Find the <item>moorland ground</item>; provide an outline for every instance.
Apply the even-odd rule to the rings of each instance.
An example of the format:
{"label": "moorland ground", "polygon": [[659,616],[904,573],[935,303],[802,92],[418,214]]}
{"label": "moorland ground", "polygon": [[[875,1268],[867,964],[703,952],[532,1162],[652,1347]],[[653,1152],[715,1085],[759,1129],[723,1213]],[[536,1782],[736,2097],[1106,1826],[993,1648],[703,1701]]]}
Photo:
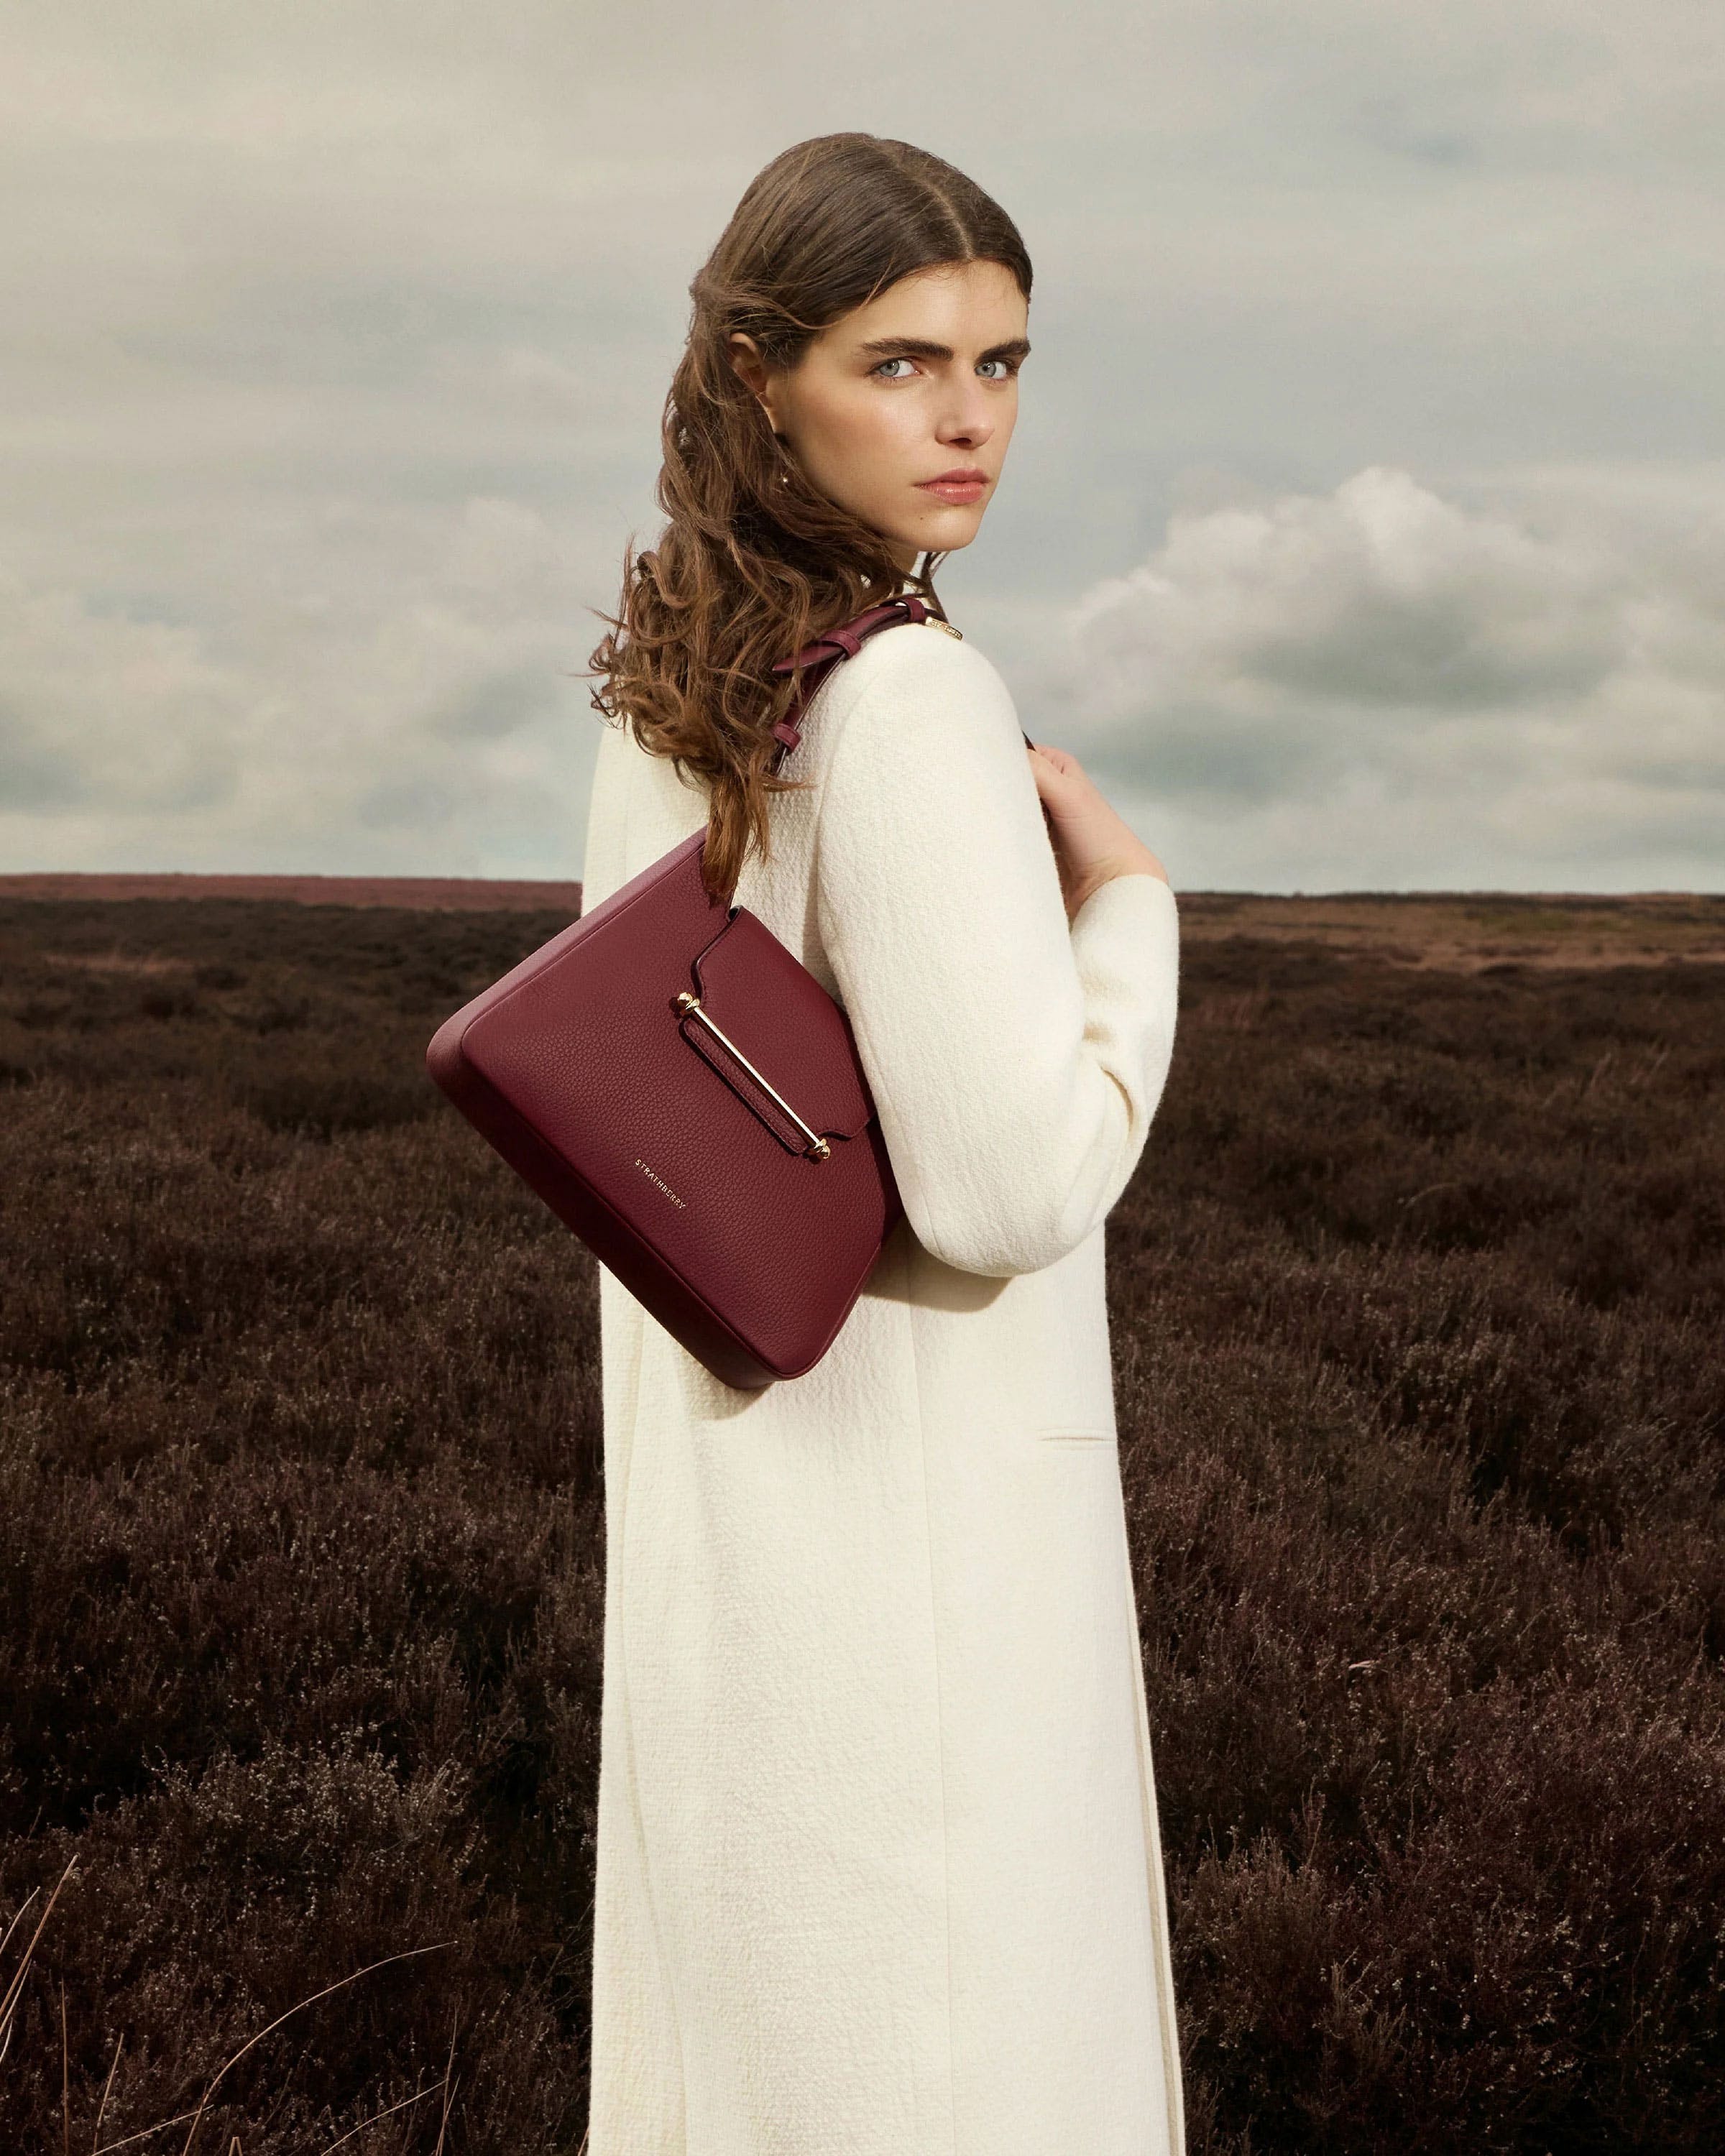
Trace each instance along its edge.
{"label": "moorland ground", "polygon": [[[1183,895],[1183,1006],[1173,1074],[1140,1168],[1107,1230],[1117,1398],[1173,1918],[1192,2152],[1700,2150],[1725,2146],[1725,899],[1468,896],[1280,899]],[[572,916],[575,887],[199,886],[0,878],[0,1926],[1,2147],[177,2148],[211,2077],[254,2036],[198,2120],[198,2148],[303,2156],[399,2103],[350,2150],[574,2151],[583,2123],[604,1546],[593,1264],[429,1085],[423,1049],[441,1018]]]}

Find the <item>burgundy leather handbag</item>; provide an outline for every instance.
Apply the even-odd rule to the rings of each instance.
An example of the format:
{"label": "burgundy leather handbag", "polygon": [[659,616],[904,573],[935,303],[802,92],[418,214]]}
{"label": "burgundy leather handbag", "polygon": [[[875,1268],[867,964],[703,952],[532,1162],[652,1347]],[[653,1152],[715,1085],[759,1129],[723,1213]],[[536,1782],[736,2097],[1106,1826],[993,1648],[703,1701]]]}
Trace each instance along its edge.
{"label": "burgundy leather handbag", "polygon": [[[845,1012],[748,908],[710,899],[701,876],[705,827],[649,865],[444,1021],[426,1051],[429,1075],[506,1161],[687,1351],[726,1384],[746,1390],[805,1373],[824,1356],[903,1209]],[[873,608],[773,669],[806,668],[793,710],[777,726],[776,771],[800,740],[799,721],[825,674],[879,630],[937,619],[920,599],[906,595]]]}

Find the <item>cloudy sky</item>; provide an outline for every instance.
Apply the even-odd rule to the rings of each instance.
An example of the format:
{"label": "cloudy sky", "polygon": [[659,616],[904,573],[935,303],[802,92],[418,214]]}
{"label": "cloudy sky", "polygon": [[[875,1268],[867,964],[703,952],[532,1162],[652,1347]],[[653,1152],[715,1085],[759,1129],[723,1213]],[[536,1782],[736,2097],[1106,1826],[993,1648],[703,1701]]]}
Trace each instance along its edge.
{"label": "cloudy sky", "polygon": [[578,876],[597,728],[583,675],[630,534],[651,541],[658,414],[687,318],[686,285],[754,171],[791,141],[843,127],[910,138],[969,170],[1018,219],[1037,268],[1019,432],[982,537],[942,572],[947,609],[1003,672],[1031,734],[1074,750],[1167,864],[1177,889],[1725,889],[1725,11],[1702,0],[1203,0],[880,6],[433,0],[11,0],[0,33],[0,867]]}

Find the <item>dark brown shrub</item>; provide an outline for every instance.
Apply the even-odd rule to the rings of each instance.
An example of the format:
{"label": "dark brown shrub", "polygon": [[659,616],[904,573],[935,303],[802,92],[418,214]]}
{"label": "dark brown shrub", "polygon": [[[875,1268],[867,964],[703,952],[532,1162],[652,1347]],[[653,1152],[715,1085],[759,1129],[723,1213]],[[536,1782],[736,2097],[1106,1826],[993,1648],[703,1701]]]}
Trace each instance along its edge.
{"label": "dark brown shrub", "polygon": [[[114,2141],[187,2111],[232,2053],[304,1999],[220,2084],[198,2147],[300,2156],[413,2092],[396,2146],[431,2150],[454,2038],[449,2148],[539,2156],[578,2146],[583,2113],[603,1587],[594,1270],[584,1253],[434,1094],[422,1056],[439,1019],[562,923],[561,916],[142,899],[0,903],[0,1922],[78,1858],[31,1962],[0,2077],[0,2148],[59,2146],[64,2071],[74,2146],[85,2147],[123,2036],[101,2133]],[[1704,964],[1448,973],[1253,935],[1253,901],[1235,899],[1229,940],[1189,944],[1176,1066],[1140,1172],[1109,1225],[1111,1326],[1176,1943],[1193,2153],[1712,2150],[1724,2141],[1725,1384],[1725,997]],[[1420,901],[1405,901],[1396,934],[1419,948]]]}

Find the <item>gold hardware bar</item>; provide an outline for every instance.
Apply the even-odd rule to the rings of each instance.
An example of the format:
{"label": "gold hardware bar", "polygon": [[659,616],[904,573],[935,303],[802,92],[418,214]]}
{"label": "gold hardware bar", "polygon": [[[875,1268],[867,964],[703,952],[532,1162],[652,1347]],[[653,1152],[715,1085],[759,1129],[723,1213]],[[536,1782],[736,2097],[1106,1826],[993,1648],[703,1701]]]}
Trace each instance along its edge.
{"label": "gold hardware bar", "polygon": [[810,1128],[763,1075],[708,1015],[696,996],[685,989],[675,998],[675,1008],[682,1014],[696,1016],[720,1040],[813,1143],[807,1157],[818,1161],[829,1158],[831,1148],[825,1139]]}

